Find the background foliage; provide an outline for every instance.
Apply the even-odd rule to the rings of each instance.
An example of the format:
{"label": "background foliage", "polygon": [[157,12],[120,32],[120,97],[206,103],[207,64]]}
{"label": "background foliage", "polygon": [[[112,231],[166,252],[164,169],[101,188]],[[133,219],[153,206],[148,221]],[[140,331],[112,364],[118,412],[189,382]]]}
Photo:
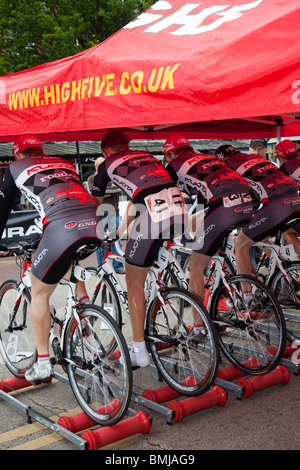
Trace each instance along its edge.
{"label": "background foliage", "polygon": [[0,0],[0,76],[20,71],[48,62],[76,54],[103,41],[120,29],[152,5],[154,1],[146,0],[21,0]]}

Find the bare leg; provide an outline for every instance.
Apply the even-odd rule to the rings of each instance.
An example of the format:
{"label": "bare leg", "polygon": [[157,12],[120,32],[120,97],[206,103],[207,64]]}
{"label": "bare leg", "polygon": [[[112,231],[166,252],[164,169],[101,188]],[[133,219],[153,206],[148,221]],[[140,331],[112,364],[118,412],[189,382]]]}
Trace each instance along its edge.
{"label": "bare leg", "polygon": [[31,306],[31,315],[34,331],[37,350],[39,355],[45,355],[49,354],[49,338],[51,323],[49,300],[57,285],[58,284],[53,285],[45,284],[31,274],[32,287],[31,288],[32,297]]}
{"label": "bare leg", "polygon": [[[85,283],[86,282],[77,280],[76,287],[75,291],[77,296],[79,300],[83,298],[88,297],[88,294],[86,288]],[[64,279],[69,280],[70,278],[73,266],[73,264],[72,263],[69,269],[65,275],[63,277]]]}
{"label": "bare leg", "polygon": [[298,238],[298,232],[297,232],[292,228],[283,233],[283,237],[288,244],[293,244],[297,255],[300,259],[300,242]]}
{"label": "bare leg", "polygon": [[[235,257],[237,269],[238,274],[252,275],[252,267],[250,253],[250,249],[255,243],[249,238],[244,234],[241,229],[235,241]],[[250,301],[252,295],[251,290],[251,285],[246,282],[242,282],[242,290],[245,295],[245,299],[247,302]]]}
{"label": "bare leg", "polygon": [[237,270],[239,274],[243,274],[250,275],[252,274],[252,268],[250,254],[250,248],[256,243],[244,234],[241,229],[236,238],[235,243],[235,255]]}
{"label": "bare leg", "polygon": [[[191,257],[189,265],[190,274],[189,289],[203,304],[205,295],[204,284],[204,271],[208,264],[211,258],[208,256],[193,251]],[[199,324],[200,320],[199,316],[194,311],[194,321],[195,325]]]}
{"label": "bare leg", "polygon": [[143,342],[144,340],[145,305],[144,285],[147,275],[149,271],[149,268],[146,268],[134,266],[126,262],[125,265],[125,271],[126,281],[128,293],[128,303],[133,334],[133,338],[134,342]]}

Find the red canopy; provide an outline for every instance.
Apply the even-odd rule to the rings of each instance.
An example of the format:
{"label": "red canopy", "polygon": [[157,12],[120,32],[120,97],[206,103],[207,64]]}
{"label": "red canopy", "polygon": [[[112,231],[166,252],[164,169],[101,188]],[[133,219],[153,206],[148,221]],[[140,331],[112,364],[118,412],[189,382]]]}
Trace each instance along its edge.
{"label": "red canopy", "polygon": [[300,116],[300,49],[299,40],[300,0],[206,0],[198,1],[173,0],[157,2],[146,12],[104,42],[80,54],[18,73],[0,77],[0,141],[13,141],[19,134],[30,133],[39,135],[43,141],[60,140],[100,140],[104,130],[123,127],[131,138],[165,138],[169,133],[180,132],[191,138],[211,138],[221,139],[261,137],[275,137],[277,129],[282,129],[282,136],[300,135],[300,126],[297,120]]}

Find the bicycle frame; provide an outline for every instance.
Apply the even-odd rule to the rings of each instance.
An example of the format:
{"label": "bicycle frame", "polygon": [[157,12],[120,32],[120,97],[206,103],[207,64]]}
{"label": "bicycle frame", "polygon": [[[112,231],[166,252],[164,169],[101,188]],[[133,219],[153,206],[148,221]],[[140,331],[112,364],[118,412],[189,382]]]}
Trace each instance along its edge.
{"label": "bicycle frame", "polygon": [[[208,311],[210,311],[211,303],[214,293],[220,284],[220,280],[223,283],[228,293],[231,291],[230,287],[227,281],[227,276],[233,274],[224,270],[224,264],[225,254],[221,253],[218,255],[213,257],[213,262],[214,260],[215,266],[214,271],[212,276],[210,286],[208,299],[206,307]],[[238,292],[235,293],[238,294]]]}
{"label": "bicycle frame", "polygon": [[[209,272],[208,276],[210,280],[209,294],[206,307],[209,312],[213,296],[216,290],[219,286],[221,280],[224,285],[228,293],[232,291],[226,279],[236,273],[229,271],[224,261],[227,257],[231,262],[234,261],[234,243],[235,235],[228,233],[224,238],[223,243],[218,255],[214,255],[211,259],[211,262],[214,264],[213,268],[213,272]],[[239,292],[235,291],[236,295],[240,296]]]}
{"label": "bicycle frame", "polygon": [[[24,291],[29,299],[30,299],[30,294],[31,280],[30,276],[31,268],[31,263],[25,260],[24,265],[21,277],[17,284],[17,293],[15,302],[15,306],[17,306],[22,296]],[[24,316],[23,321],[23,325],[16,327],[12,327],[13,322],[14,324],[15,318],[15,314],[12,314],[8,328],[11,332],[12,333],[17,329],[18,329],[22,330],[25,326],[26,319]],[[14,257],[18,255],[14,253]]]}
{"label": "bicycle frame", "polygon": [[179,281],[181,287],[182,287],[188,290],[189,285],[188,278],[188,274],[184,272],[174,253],[175,251],[178,252],[189,255],[191,254],[192,250],[182,245],[179,245],[172,242],[166,242],[166,248],[169,252],[168,259],[168,265],[169,265]]}
{"label": "bicycle frame", "polygon": [[269,259],[269,265],[268,270],[265,281],[266,285],[269,285],[270,280],[275,272],[277,266],[282,273],[285,279],[290,283],[289,276],[285,269],[283,265],[284,261],[290,261],[295,256],[295,252],[293,244],[281,246],[275,245],[271,243],[258,242],[254,245],[256,246],[264,251],[269,250],[271,251],[271,255]]}
{"label": "bicycle frame", "polygon": [[[61,326],[61,331],[59,340],[61,349],[63,349],[65,335],[67,326],[70,320],[74,317],[81,336],[82,336],[82,331],[81,324],[79,316],[77,309],[81,304],[78,300],[75,293],[76,285],[76,281],[75,279],[84,281],[88,279],[90,275],[84,268],[79,266],[78,264],[73,267],[72,275],[73,273],[75,278],[73,282],[73,275],[70,280],[61,279],[60,284],[68,287],[68,293],[66,299],[66,314]],[[54,332],[54,322],[50,331],[50,343],[52,344],[57,336]],[[55,323],[55,316],[54,321]]]}
{"label": "bicycle frame", "polygon": [[[174,271],[180,282],[183,287],[188,288],[188,283],[185,274],[173,253],[173,250],[179,250],[186,253],[191,253],[188,248],[168,242],[167,241],[166,246],[162,246],[159,251],[157,259],[150,268],[147,280],[147,288],[145,288],[145,299],[146,311],[157,295],[163,303],[160,293],[160,289],[164,284],[160,277],[161,274],[168,265],[171,264]],[[127,292],[124,288],[119,276],[112,265],[114,260],[125,263],[124,253],[121,253],[119,248],[116,249],[120,252],[120,256],[110,252],[106,252],[103,264],[98,270],[97,274],[99,279],[99,284],[102,282],[104,275],[108,275],[112,282],[123,307],[129,315]]]}
{"label": "bicycle frame", "polygon": [[[76,284],[76,280],[87,280],[91,275],[82,267],[76,264],[73,268],[74,280],[72,275],[70,280],[62,279],[59,284],[67,286],[68,292],[66,299],[66,313],[65,318],[61,326],[61,332],[59,340],[61,345],[65,344],[64,343],[64,339],[67,325],[70,319],[74,316],[78,329],[82,335],[81,324],[77,310],[77,308],[80,304],[76,296],[75,292]],[[17,303],[23,294],[24,290],[29,291],[31,287],[31,269],[32,263],[26,260],[23,267],[21,280],[19,281],[18,288],[17,298],[15,303]],[[51,345],[54,339],[58,337],[53,332],[54,327],[55,319],[51,328],[49,339]]]}

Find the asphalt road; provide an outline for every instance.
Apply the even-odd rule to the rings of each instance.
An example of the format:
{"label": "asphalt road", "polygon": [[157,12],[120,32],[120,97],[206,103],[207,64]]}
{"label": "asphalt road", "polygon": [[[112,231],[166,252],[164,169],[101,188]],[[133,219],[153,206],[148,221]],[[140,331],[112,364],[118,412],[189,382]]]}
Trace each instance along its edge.
{"label": "asphalt road", "polygon": [[[141,455],[136,451],[145,451],[148,459],[158,452],[165,456],[170,456],[175,451],[179,451],[182,455],[199,456],[199,450],[300,450],[300,430],[299,426],[300,408],[299,392],[300,388],[300,377],[294,374],[295,369],[288,368],[290,376],[288,384],[274,386],[253,394],[250,398],[238,399],[237,390],[226,389],[226,403],[223,407],[215,406],[186,417],[179,423],[171,423],[170,413],[166,402],[159,412],[132,401],[130,413],[140,410],[147,414],[151,421],[150,433],[134,435],[100,449],[103,460],[123,456],[125,451],[127,457]],[[0,399],[0,450],[80,450],[79,446],[64,439],[58,434],[39,422],[28,423],[26,414]],[[51,384],[28,388],[10,394],[15,398],[27,406],[56,422],[63,415],[71,415],[81,412],[69,386],[54,379]],[[134,397],[138,400],[143,390],[148,388],[152,389],[163,385],[158,381],[156,373],[151,367],[134,371]],[[16,278],[19,274],[19,270],[12,259],[2,259],[0,263],[0,283],[9,278]],[[140,456],[140,461],[116,462],[141,468],[145,461]],[[0,380],[11,376],[4,365],[0,363]],[[85,265],[92,265],[95,260],[89,259]],[[113,449],[113,453],[106,452]]]}

